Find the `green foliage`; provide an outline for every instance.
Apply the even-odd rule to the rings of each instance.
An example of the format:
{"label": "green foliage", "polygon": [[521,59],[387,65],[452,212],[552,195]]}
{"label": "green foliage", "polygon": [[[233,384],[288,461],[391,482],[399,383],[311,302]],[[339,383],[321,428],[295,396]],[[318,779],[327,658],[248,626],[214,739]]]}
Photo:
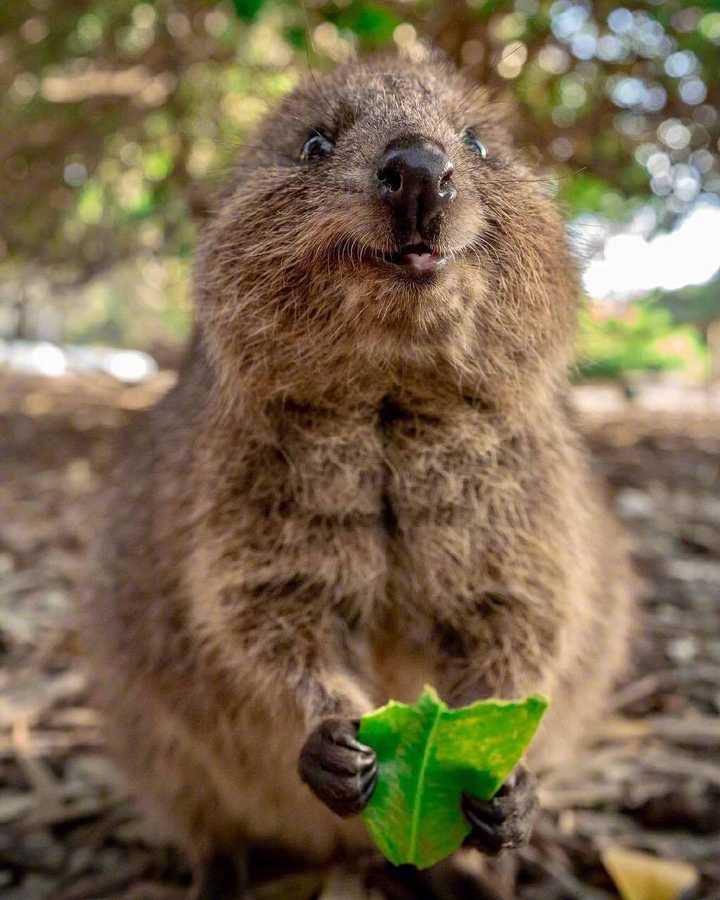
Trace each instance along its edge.
{"label": "green foliage", "polygon": [[92,281],[80,292],[73,292],[73,302],[68,304],[64,325],[65,338],[72,343],[108,344],[123,347],[163,348],[176,346],[183,342],[190,328],[191,314],[188,292],[190,278],[189,259],[144,256],[117,266],[104,278]]}
{"label": "green foliage", "polygon": [[[469,0],[442,11],[424,0],[400,4],[363,0],[303,4],[297,0],[86,0],[80,5],[46,0],[39,4],[0,4],[0,78],[9,86],[0,98],[0,112],[9,138],[2,152],[3,233],[5,258],[28,259],[81,279],[149,247],[148,231],[137,232],[138,220],[154,222],[157,244],[169,250],[194,238],[192,223],[214,178],[221,174],[261,113],[307,69],[306,44],[319,67],[354,53],[427,38],[468,66],[470,75],[513,92],[520,106],[520,137],[563,170],[562,191],[571,209],[623,215],[627,197],[661,198],[671,212],[700,188],[718,191],[717,140],[720,135],[720,30],[716,3],[602,3]],[[675,192],[678,165],[691,169]]]}
{"label": "green foliage", "polygon": [[706,365],[706,352],[698,333],[692,326],[675,324],[669,311],[647,302],[633,305],[616,314],[606,314],[599,308],[586,308],[582,316],[578,350],[580,375],[587,378],[616,378],[633,372],[664,371],[675,369],[700,370]]}
{"label": "green foliage", "polygon": [[392,702],[362,718],[358,738],[376,751],[379,764],[378,782],[363,817],[376,843],[388,860],[397,865],[410,863],[422,869],[430,866],[457,850],[471,829],[461,810],[461,799],[464,792],[481,799],[490,799],[513,770],[534,735],[547,706],[543,698],[535,696],[522,702],[482,701],[460,709],[448,709],[431,687],[427,687],[414,705]]}
{"label": "green foliage", "polygon": [[720,277],[716,277],[705,284],[688,286],[668,293],[656,292],[652,299],[659,307],[667,310],[674,321],[694,324],[704,327],[720,318]]}
{"label": "green foliage", "polygon": [[264,0],[233,0],[233,5],[239,17],[246,22],[253,22],[264,5]]}
{"label": "green foliage", "polygon": [[330,10],[327,14],[328,21],[333,22],[339,30],[356,35],[362,47],[370,49],[376,49],[390,42],[392,38],[394,29],[403,21],[395,13],[377,4],[355,0],[350,5],[341,7],[337,12]]}
{"label": "green foliage", "polygon": [[[0,4],[0,110],[4,138],[0,151],[0,280],[23,269],[49,286],[80,287],[139,257],[188,255],[215,188],[260,117],[312,67],[321,69],[358,53],[430,41],[465,66],[470,77],[511,94],[517,105],[518,140],[559,171],[559,193],[570,214],[587,211],[619,220],[648,200],[658,206],[660,225],[669,224],[700,191],[720,193],[720,5],[718,0],[613,3],[578,0],[470,0],[446,5],[417,0],[402,3],[377,0],[144,0],[28,0]],[[62,293],[49,287],[46,303]]]}

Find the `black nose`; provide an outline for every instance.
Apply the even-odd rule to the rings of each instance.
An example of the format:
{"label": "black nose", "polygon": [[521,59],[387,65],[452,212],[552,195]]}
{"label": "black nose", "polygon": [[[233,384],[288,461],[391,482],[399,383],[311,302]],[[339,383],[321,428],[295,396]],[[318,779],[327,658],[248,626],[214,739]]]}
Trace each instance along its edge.
{"label": "black nose", "polygon": [[399,243],[404,245],[436,238],[440,221],[447,207],[454,199],[457,192],[451,181],[453,170],[450,160],[437,146],[422,138],[413,136],[390,142],[380,160],[377,172],[380,197],[391,209],[395,234]]}

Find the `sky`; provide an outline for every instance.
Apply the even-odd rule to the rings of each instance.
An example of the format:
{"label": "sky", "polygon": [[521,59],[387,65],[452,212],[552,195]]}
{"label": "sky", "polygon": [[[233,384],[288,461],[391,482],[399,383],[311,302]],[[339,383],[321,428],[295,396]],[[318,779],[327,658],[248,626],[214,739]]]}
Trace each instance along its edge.
{"label": "sky", "polygon": [[[584,284],[589,296],[599,299],[626,299],[656,288],[670,290],[706,282],[720,269],[720,202],[715,198],[700,199],[673,231],[649,237],[643,232],[652,215],[648,210],[642,211],[628,229],[609,234],[600,252],[591,258],[584,271]],[[588,221],[579,223],[579,236],[601,226]]]}

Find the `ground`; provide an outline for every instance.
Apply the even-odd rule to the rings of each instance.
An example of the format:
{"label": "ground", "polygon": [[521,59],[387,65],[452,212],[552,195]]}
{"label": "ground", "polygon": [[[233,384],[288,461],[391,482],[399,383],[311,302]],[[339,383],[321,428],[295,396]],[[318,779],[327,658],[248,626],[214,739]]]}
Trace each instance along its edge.
{"label": "ground", "polygon": [[[618,896],[600,858],[609,846],[631,847],[696,866],[701,879],[693,898],[720,899],[720,403],[702,392],[646,388],[630,401],[616,391],[585,387],[576,392],[583,424],[598,464],[611,485],[614,502],[634,538],[637,567],[644,578],[644,620],[634,658],[634,670],[620,690],[615,716],[599,725],[599,739],[575,766],[545,778],[542,788],[544,810],[532,847],[520,853],[517,896],[523,900],[607,900]],[[162,375],[149,385],[130,388],[101,377],[43,379],[0,374],[0,702],[0,894],[8,900],[72,900],[183,897],[188,875],[170,852],[148,844],[116,772],[104,755],[100,725],[86,701],[86,688],[73,627],[73,600],[87,579],[86,549],[94,530],[89,501],[107,476],[113,433],[166,388],[170,377]],[[323,873],[261,889],[258,898],[361,897],[351,882],[319,885]]]}

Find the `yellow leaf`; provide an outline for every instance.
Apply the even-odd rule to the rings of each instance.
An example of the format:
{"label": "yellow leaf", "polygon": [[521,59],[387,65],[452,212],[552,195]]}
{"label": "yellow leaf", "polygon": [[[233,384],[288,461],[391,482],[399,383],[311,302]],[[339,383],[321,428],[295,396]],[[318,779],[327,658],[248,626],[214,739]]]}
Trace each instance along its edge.
{"label": "yellow leaf", "polygon": [[624,900],[679,900],[684,893],[695,886],[698,880],[698,873],[695,867],[686,863],[658,858],[649,854],[619,847],[609,847],[602,854],[603,862]]}

